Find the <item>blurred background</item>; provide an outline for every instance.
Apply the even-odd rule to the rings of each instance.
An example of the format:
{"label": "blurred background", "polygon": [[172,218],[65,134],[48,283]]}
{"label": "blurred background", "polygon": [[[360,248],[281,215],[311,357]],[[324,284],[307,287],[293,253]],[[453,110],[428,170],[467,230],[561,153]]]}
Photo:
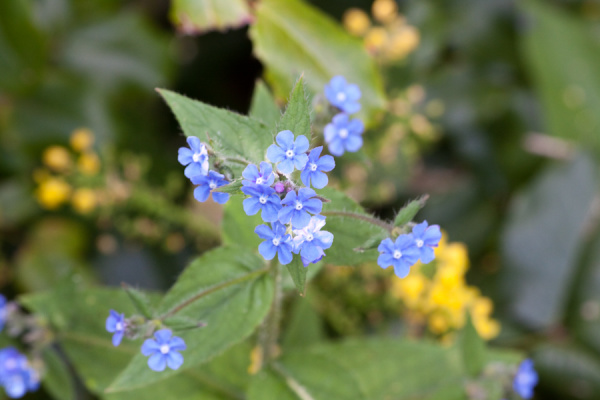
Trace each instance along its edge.
{"label": "blurred background", "polygon": [[[441,225],[446,234],[446,256],[456,268],[450,272],[453,288],[445,298],[477,298],[483,316],[478,332],[494,345],[516,348],[532,355],[542,380],[536,392],[538,399],[599,399],[600,393],[600,204],[598,196],[598,157],[600,150],[600,1],[587,0],[524,1],[496,0],[421,0],[391,1],[312,0],[313,5],[361,42],[382,76],[387,103],[368,120],[364,151],[339,159],[332,182],[381,218],[389,218],[409,200],[427,193],[431,197],[417,219]],[[175,154],[185,141],[177,123],[154,89],[167,88],[210,104],[247,114],[255,87],[263,77],[283,106],[284,102],[269,58],[257,52],[248,32],[257,2],[234,2],[229,19],[217,20],[185,1],[149,0],[94,0],[13,0],[0,2],[0,291],[9,297],[52,288],[66,279],[109,285],[125,282],[145,289],[166,290],[193,256],[220,243],[221,205],[196,203]],[[451,342],[450,333],[461,324],[415,305],[422,292],[435,290],[431,271],[399,284],[394,276],[373,264],[354,268],[325,268],[311,285],[308,300],[330,337],[395,332],[397,325],[410,325],[409,334]],[[438,307],[463,309],[466,305],[438,303]]]}

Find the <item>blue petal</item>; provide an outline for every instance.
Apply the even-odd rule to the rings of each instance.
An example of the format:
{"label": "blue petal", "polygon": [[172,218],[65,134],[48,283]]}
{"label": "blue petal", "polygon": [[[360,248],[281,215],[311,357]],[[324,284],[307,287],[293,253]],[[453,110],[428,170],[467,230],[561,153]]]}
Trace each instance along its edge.
{"label": "blue petal", "polygon": [[168,344],[172,336],[172,334],[171,330],[167,329],[162,329],[158,331],[157,330],[154,335],[158,344],[162,345],[164,344]]}
{"label": "blue petal", "polygon": [[250,216],[251,215],[255,215],[261,208],[261,204],[256,198],[252,197],[248,198],[243,201],[243,208],[246,214]]}
{"label": "blue petal", "polygon": [[286,151],[282,150],[278,145],[273,144],[268,147],[267,152],[267,159],[274,163],[280,162],[286,159],[285,152]]}
{"label": "blue petal", "polygon": [[272,241],[268,240],[261,243],[258,248],[259,252],[265,259],[266,260],[272,260],[277,252],[277,247],[273,245]]}
{"label": "blue petal", "polygon": [[274,237],[273,231],[266,225],[262,224],[262,225],[257,226],[254,231],[261,239],[270,240]]}
{"label": "blue petal", "polygon": [[412,230],[413,235],[417,238],[421,238],[426,229],[427,229],[428,225],[427,221],[426,220],[421,223],[414,226]]}
{"label": "blue petal", "polygon": [[280,207],[279,207],[271,202],[267,202],[262,208],[261,218],[266,222],[274,222],[278,220],[278,214]]}
{"label": "blue petal", "polygon": [[278,219],[282,224],[286,224],[289,223],[291,218],[292,218],[292,214],[295,209],[293,207],[289,206],[287,207],[283,207],[278,213]]}
{"label": "blue petal", "polygon": [[293,147],[294,141],[294,134],[289,130],[285,130],[280,132],[279,132],[276,137],[276,141],[284,151]]}
{"label": "blue petal", "polygon": [[302,135],[299,135],[296,139],[294,143],[295,147],[295,153],[298,154],[305,153],[308,149],[310,144],[309,141],[306,136]]}
{"label": "blue petal", "polygon": [[320,155],[323,149],[323,146],[319,146],[312,149],[309,154],[309,160],[312,162],[318,162],[319,158]]}
{"label": "blue petal", "polygon": [[400,262],[395,265],[394,266],[394,271],[396,275],[400,278],[404,278],[409,274],[410,270],[410,266],[405,263],[401,262]]}
{"label": "blue petal", "polygon": [[356,84],[350,84],[345,87],[345,92],[349,100],[355,101],[359,100],[361,96],[361,92],[359,88]]}
{"label": "blue petal", "polygon": [[362,134],[364,130],[364,126],[363,122],[359,119],[354,119],[348,122],[347,123],[346,128],[347,128],[351,135],[358,135]]}
{"label": "blue petal", "polygon": [[209,172],[203,169],[201,164],[199,163],[192,162],[186,167],[184,171],[184,174],[187,178],[191,178],[198,175],[206,175],[206,172]]}
{"label": "blue petal", "polygon": [[291,252],[291,246],[287,244],[282,244],[277,248],[278,259],[280,263],[280,264],[285,265],[289,264],[292,260],[293,256]]}
{"label": "blue petal", "polygon": [[344,154],[345,150],[342,139],[336,138],[329,142],[328,144],[328,148],[330,153],[336,156],[341,156]]}
{"label": "blue petal", "polygon": [[189,146],[193,153],[195,153],[200,152],[201,148],[201,144],[202,144],[199,138],[194,136],[191,136],[187,137],[187,142]]}
{"label": "blue petal", "polygon": [[112,338],[112,343],[116,348],[120,344],[122,340],[124,335],[124,331],[119,331],[115,333]]}
{"label": "blue petal", "polygon": [[302,247],[301,252],[301,256],[307,260],[307,261],[312,262],[321,256],[321,252],[319,250],[318,246],[316,246],[311,242],[306,242]]}
{"label": "blue petal", "polygon": [[207,176],[201,175],[196,175],[191,177],[190,178],[191,182],[196,185],[207,185],[208,183],[209,178]]}
{"label": "blue petal", "polygon": [[303,203],[303,210],[304,210],[312,214],[319,214],[322,210],[322,204],[321,200],[315,198],[311,198]]}
{"label": "blue petal", "polygon": [[159,372],[165,370],[166,366],[167,358],[168,357],[159,352],[150,356],[147,363],[150,368],[151,369]]}
{"label": "blue petal", "polygon": [[334,235],[331,233],[327,231],[320,231],[322,232],[317,232],[315,235],[315,239],[312,240],[314,241],[318,241],[318,245],[323,249],[327,249],[331,247],[333,241]]}
{"label": "blue petal", "polygon": [[326,143],[328,143],[338,136],[338,130],[337,128],[334,124],[330,123],[325,126],[324,131],[324,139]]}
{"label": "blue petal", "polygon": [[110,310],[110,314],[109,317],[107,317],[105,325],[106,330],[111,333],[116,331],[116,325],[118,321],[112,313],[113,313],[113,310]]}
{"label": "blue petal", "polygon": [[318,169],[318,170],[326,172],[333,170],[335,166],[335,162],[333,157],[329,155],[325,155],[319,159],[317,163]]}
{"label": "blue petal", "polygon": [[292,160],[293,159],[287,159],[286,157],[286,159],[282,161],[277,165],[277,169],[281,172],[285,174],[289,174],[293,172],[294,168],[294,164]]}
{"label": "blue petal", "polygon": [[274,233],[279,236],[284,236],[282,240],[285,241],[289,240],[290,236],[291,235],[285,235],[286,230],[286,226],[278,222],[274,222],[272,225]]}
{"label": "blue petal", "polygon": [[212,195],[214,201],[219,204],[225,204],[229,199],[230,195],[229,193],[217,192],[213,192]]}
{"label": "blue petal", "polygon": [[244,170],[241,175],[246,179],[250,181],[255,182],[256,180],[259,176],[259,172],[257,166],[253,164],[249,164]]}
{"label": "blue petal", "polygon": [[306,154],[302,153],[303,154],[298,154],[293,158],[293,162],[296,169],[301,170],[304,168],[307,163],[308,159],[308,157]]}
{"label": "blue petal", "polygon": [[292,213],[291,223],[292,221],[292,227],[296,229],[301,229],[307,226],[310,222],[310,217],[308,213],[302,210],[299,211],[295,210],[296,211]]}
{"label": "blue petal", "polygon": [[301,175],[301,180],[304,185],[308,187],[309,185],[310,187],[310,181],[312,173],[312,172],[308,166],[308,163],[305,168],[302,170]]}
{"label": "blue petal", "polygon": [[193,153],[189,148],[185,147],[181,147],[178,151],[178,162],[182,165],[187,165],[193,161]]}
{"label": "blue petal", "polygon": [[3,379],[3,384],[7,395],[12,398],[20,398],[26,393],[27,389],[25,383],[25,381],[21,375],[22,374],[10,374],[12,375],[7,375],[7,377]]}
{"label": "blue petal", "polygon": [[[342,128],[346,128],[349,123],[349,118],[348,114],[342,113],[337,113],[332,119],[333,124],[339,129]],[[356,120],[359,121],[361,120]]]}
{"label": "blue petal", "polygon": [[150,338],[145,340],[141,348],[141,351],[144,356],[149,356],[154,353],[160,351],[160,346],[156,341],[156,340]]}
{"label": "blue petal", "polygon": [[307,201],[309,199],[315,196],[316,196],[316,192],[312,189],[308,188],[300,188],[298,192],[298,200],[303,203]]}
{"label": "blue petal", "polygon": [[329,84],[331,88],[337,90],[335,91],[340,91],[342,90],[346,87],[347,83],[345,78],[344,77],[340,75],[336,75],[330,80]]}
{"label": "blue petal", "polygon": [[378,249],[379,252],[389,253],[393,253],[394,251],[394,243],[390,238],[386,238],[379,244]]}
{"label": "blue petal", "polygon": [[293,205],[295,202],[297,198],[296,192],[292,191],[288,192],[284,199],[281,202],[282,205]]}
{"label": "blue petal", "polygon": [[425,232],[423,238],[426,245],[431,246],[437,246],[442,236],[439,225],[431,225]]}
{"label": "blue petal", "polygon": [[312,176],[312,186],[317,189],[321,189],[328,185],[328,179],[327,175],[323,172],[317,171],[315,171]]}
{"label": "blue petal", "polygon": [[194,191],[194,197],[200,202],[204,202],[207,200],[210,193],[210,188],[206,185],[202,185],[204,186],[198,186]]}
{"label": "blue petal", "polygon": [[347,151],[351,152],[355,152],[359,150],[362,146],[363,144],[363,140],[361,136],[355,135],[349,135],[346,140],[345,143],[345,147]]}
{"label": "blue petal", "polygon": [[385,253],[383,253],[379,255],[377,262],[380,267],[384,269],[388,268],[392,263],[390,259],[392,258],[389,254]]}
{"label": "blue petal", "polygon": [[182,338],[178,337],[173,337],[169,342],[168,344],[171,350],[176,351],[186,350],[187,346],[185,342]]}
{"label": "blue petal", "polygon": [[184,360],[182,355],[179,353],[175,351],[170,351],[167,355],[167,364],[170,369],[175,370],[179,368],[183,363]]}
{"label": "blue petal", "polygon": [[433,260],[434,260],[435,256],[434,250],[430,247],[426,246],[423,246],[420,251],[420,260],[423,264],[427,264]]}
{"label": "blue petal", "polygon": [[401,234],[396,240],[394,246],[395,244],[395,248],[400,249],[404,252],[406,248],[412,247],[416,247],[415,243],[414,242],[414,236],[411,234]]}
{"label": "blue petal", "polygon": [[357,112],[361,109],[361,107],[360,103],[354,102],[346,101],[340,108],[345,112],[349,114],[353,114]]}

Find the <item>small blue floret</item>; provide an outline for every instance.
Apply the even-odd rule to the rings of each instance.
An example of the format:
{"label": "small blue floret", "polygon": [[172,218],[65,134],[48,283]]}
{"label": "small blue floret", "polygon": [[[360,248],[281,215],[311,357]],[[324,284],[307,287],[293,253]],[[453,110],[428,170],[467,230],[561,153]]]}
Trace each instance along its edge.
{"label": "small blue floret", "polygon": [[305,228],[294,230],[294,253],[300,254],[302,262],[305,267],[312,263],[320,261],[325,254],[323,251],[331,247],[334,238],[333,234],[327,231],[321,231],[321,229],[325,224],[325,217],[320,215],[312,216],[309,223]]}
{"label": "small blue floret", "polygon": [[0,333],[3,329],[4,325],[5,325],[8,314],[7,302],[6,298],[2,295],[0,293]]}
{"label": "small blue floret", "polygon": [[333,157],[329,155],[324,156],[319,158],[323,148],[324,147],[320,146],[311,150],[308,156],[308,160],[304,168],[301,173],[301,179],[303,184],[308,187],[312,186],[317,189],[322,189],[328,184],[328,178],[325,172],[331,171],[335,166],[335,162]]}
{"label": "small blue floret", "polygon": [[259,253],[267,260],[272,260],[277,253],[279,262],[283,265],[289,264],[292,260],[292,240],[291,235],[286,234],[286,227],[278,222],[273,222],[273,228],[270,228],[266,225],[259,225],[255,230],[259,237],[266,240],[259,245]]}
{"label": "small blue floret", "polygon": [[179,148],[178,155],[178,160],[182,165],[187,166],[184,171],[184,175],[189,178],[199,175],[207,175],[209,170],[208,153],[205,145],[195,136],[189,136],[187,142],[190,148],[183,147]]}
{"label": "small blue floret", "polygon": [[364,126],[361,120],[357,119],[350,120],[348,114],[341,113],[334,116],[331,123],[327,124],[324,130],[324,137],[329,149],[330,153],[336,156],[340,156],[344,154],[345,151],[352,152],[356,152],[362,147],[363,143],[362,134],[364,130]]}
{"label": "small blue floret", "polygon": [[434,247],[437,247],[442,236],[439,225],[434,225],[428,226],[427,220],[413,227],[412,233],[415,240],[415,243],[420,252],[420,261],[425,264],[429,263],[435,258]]}
{"label": "small blue floret", "polygon": [[142,346],[141,351],[144,356],[149,356],[148,365],[153,371],[163,371],[167,366],[171,369],[176,370],[183,364],[183,356],[178,352],[188,348],[182,338],[173,336],[171,331],[167,329],[158,330],[154,335],[154,339],[146,339]]}
{"label": "small blue floret", "polygon": [[228,201],[230,196],[229,193],[216,192],[211,192],[217,188],[223,186],[229,183],[228,181],[224,179],[224,175],[218,173],[210,170],[207,176],[199,175],[191,177],[191,181],[196,185],[200,185],[194,190],[194,196],[198,201],[203,202],[207,200],[210,193],[212,193],[213,200],[217,203],[224,204]]}
{"label": "small blue floret", "polygon": [[11,398],[21,398],[28,391],[34,391],[39,388],[40,378],[38,372],[31,367],[26,357],[13,347],[10,347],[0,350],[0,385],[4,387],[7,395]]}
{"label": "small blue floret", "polygon": [[533,391],[538,382],[538,375],[534,368],[533,360],[527,359],[522,361],[514,378],[513,384],[513,388],[516,393],[520,396],[525,399],[531,399],[533,396]]}
{"label": "small blue floret", "polygon": [[361,96],[361,92],[359,88],[356,84],[348,84],[345,78],[341,76],[334,76],[331,80],[324,88],[325,96],[331,104],[346,113],[351,114],[358,112],[360,110],[361,106],[358,101]]}
{"label": "small blue floret", "polygon": [[289,191],[281,203],[284,207],[278,212],[278,218],[281,223],[286,224],[291,222],[294,229],[301,229],[305,227],[309,224],[311,218],[309,214],[319,214],[322,209],[322,201],[313,197],[316,196],[316,192],[312,189],[308,188],[300,188],[297,195],[295,191]]}
{"label": "small blue floret", "polygon": [[273,173],[271,164],[264,161],[260,163],[260,172],[256,165],[252,164],[248,165],[244,170],[242,174],[243,178],[242,184],[246,186],[254,184],[261,184],[271,186],[274,182],[275,177]]}
{"label": "small blue floret", "polygon": [[407,276],[410,270],[410,267],[418,261],[420,254],[420,252],[416,245],[412,234],[401,234],[394,243],[389,237],[383,240],[378,247],[378,251],[381,253],[378,258],[377,262],[380,267],[384,269],[388,268],[390,265],[394,267],[394,272],[398,277],[403,278]]}
{"label": "small blue floret", "polygon": [[121,342],[125,332],[127,325],[124,314],[120,314],[113,310],[110,310],[108,318],[106,320],[105,327],[107,331],[114,334],[112,338],[112,342],[114,346],[118,346]]}
{"label": "small blue floret", "polygon": [[281,200],[272,187],[265,185],[253,184],[255,185],[244,186],[241,188],[242,192],[250,197],[245,199],[243,202],[243,206],[244,210],[247,215],[255,215],[260,210],[262,210],[261,217],[266,222],[275,222],[278,218],[278,213],[281,208]]}
{"label": "small blue floret", "polygon": [[308,157],[305,153],[309,147],[309,140],[304,136],[300,135],[294,141],[294,135],[290,130],[285,130],[278,133],[276,137],[277,146],[276,144],[271,144],[267,150],[267,158],[274,163],[278,163],[277,170],[285,174],[289,174],[294,171],[294,167],[299,170],[302,170],[306,164]]}

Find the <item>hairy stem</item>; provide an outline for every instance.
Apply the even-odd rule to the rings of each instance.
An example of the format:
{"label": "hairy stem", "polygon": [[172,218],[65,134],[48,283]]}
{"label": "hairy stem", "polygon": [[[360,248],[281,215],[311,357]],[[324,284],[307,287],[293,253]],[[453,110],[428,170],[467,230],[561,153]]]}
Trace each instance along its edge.
{"label": "hairy stem", "polygon": [[277,346],[280,332],[280,326],[282,302],[282,278],[280,270],[282,266],[276,261],[272,263],[271,272],[273,276],[275,285],[275,292],[273,302],[270,310],[263,324],[259,333],[259,344],[263,352],[263,359],[266,364],[277,357],[278,350]]}
{"label": "hairy stem", "polygon": [[387,223],[377,218],[362,214],[352,212],[344,211],[323,211],[320,215],[327,216],[334,216],[347,217],[359,220],[370,223],[379,227],[391,233],[394,228],[392,224]]}

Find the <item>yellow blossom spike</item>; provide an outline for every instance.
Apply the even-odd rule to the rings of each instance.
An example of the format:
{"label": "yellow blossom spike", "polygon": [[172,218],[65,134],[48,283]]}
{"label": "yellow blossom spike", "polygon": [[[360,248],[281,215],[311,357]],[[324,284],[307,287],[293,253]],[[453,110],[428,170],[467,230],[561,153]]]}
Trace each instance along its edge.
{"label": "yellow blossom spike", "polygon": [[420,35],[417,29],[411,26],[404,26],[396,33],[392,35],[389,46],[387,50],[387,57],[391,60],[399,60],[403,59],[415,50],[418,46],[420,42]]}
{"label": "yellow blossom spike", "polygon": [[70,167],[72,163],[71,155],[67,149],[62,146],[54,145],[45,149],[42,155],[42,161],[46,166],[55,171],[59,172],[63,172],[67,171]]}
{"label": "yellow blossom spike", "polygon": [[78,212],[82,214],[87,214],[95,208],[97,203],[96,198],[95,192],[91,189],[85,188],[75,190],[71,199],[72,207]]}
{"label": "yellow blossom spike", "polygon": [[95,153],[83,153],[78,160],[77,167],[83,174],[88,175],[95,175],[100,169],[100,161],[98,157]]}
{"label": "yellow blossom spike", "polygon": [[79,128],[74,130],[70,138],[70,144],[72,148],[76,151],[81,152],[89,150],[92,146],[94,142],[94,137],[93,133],[90,129],[86,128]]}
{"label": "yellow blossom spike", "polygon": [[384,28],[380,27],[372,27],[367,33],[364,39],[365,46],[371,54],[376,54],[380,52],[386,45],[388,41],[388,33]]}
{"label": "yellow blossom spike", "polygon": [[437,334],[441,334],[446,332],[450,328],[449,322],[447,318],[442,312],[437,312],[430,315],[428,319],[428,326],[431,332]]}
{"label": "yellow blossom spike", "polygon": [[363,10],[356,8],[351,8],[346,10],[342,18],[343,24],[346,30],[351,34],[355,36],[364,36],[371,24],[371,22],[367,14]]}
{"label": "yellow blossom spike", "polygon": [[372,6],[372,13],[374,18],[378,21],[385,24],[393,22],[398,16],[398,12],[397,5],[395,0],[376,0]]}
{"label": "yellow blossom spike", "polygon": [[255,375],[261,370],[263,362],[263,350],[261,346],[256,346],[251,350],[250,357],[250,364],[247,370],[250,375]]}
{"label": "yellow blossom spike", "polygon": [[35,194],[37,199],[41,206],[47,209],[52,210],[56,209],[68,200],[72,188],[62,179],[53,177],[46,180],[40,184]]}

